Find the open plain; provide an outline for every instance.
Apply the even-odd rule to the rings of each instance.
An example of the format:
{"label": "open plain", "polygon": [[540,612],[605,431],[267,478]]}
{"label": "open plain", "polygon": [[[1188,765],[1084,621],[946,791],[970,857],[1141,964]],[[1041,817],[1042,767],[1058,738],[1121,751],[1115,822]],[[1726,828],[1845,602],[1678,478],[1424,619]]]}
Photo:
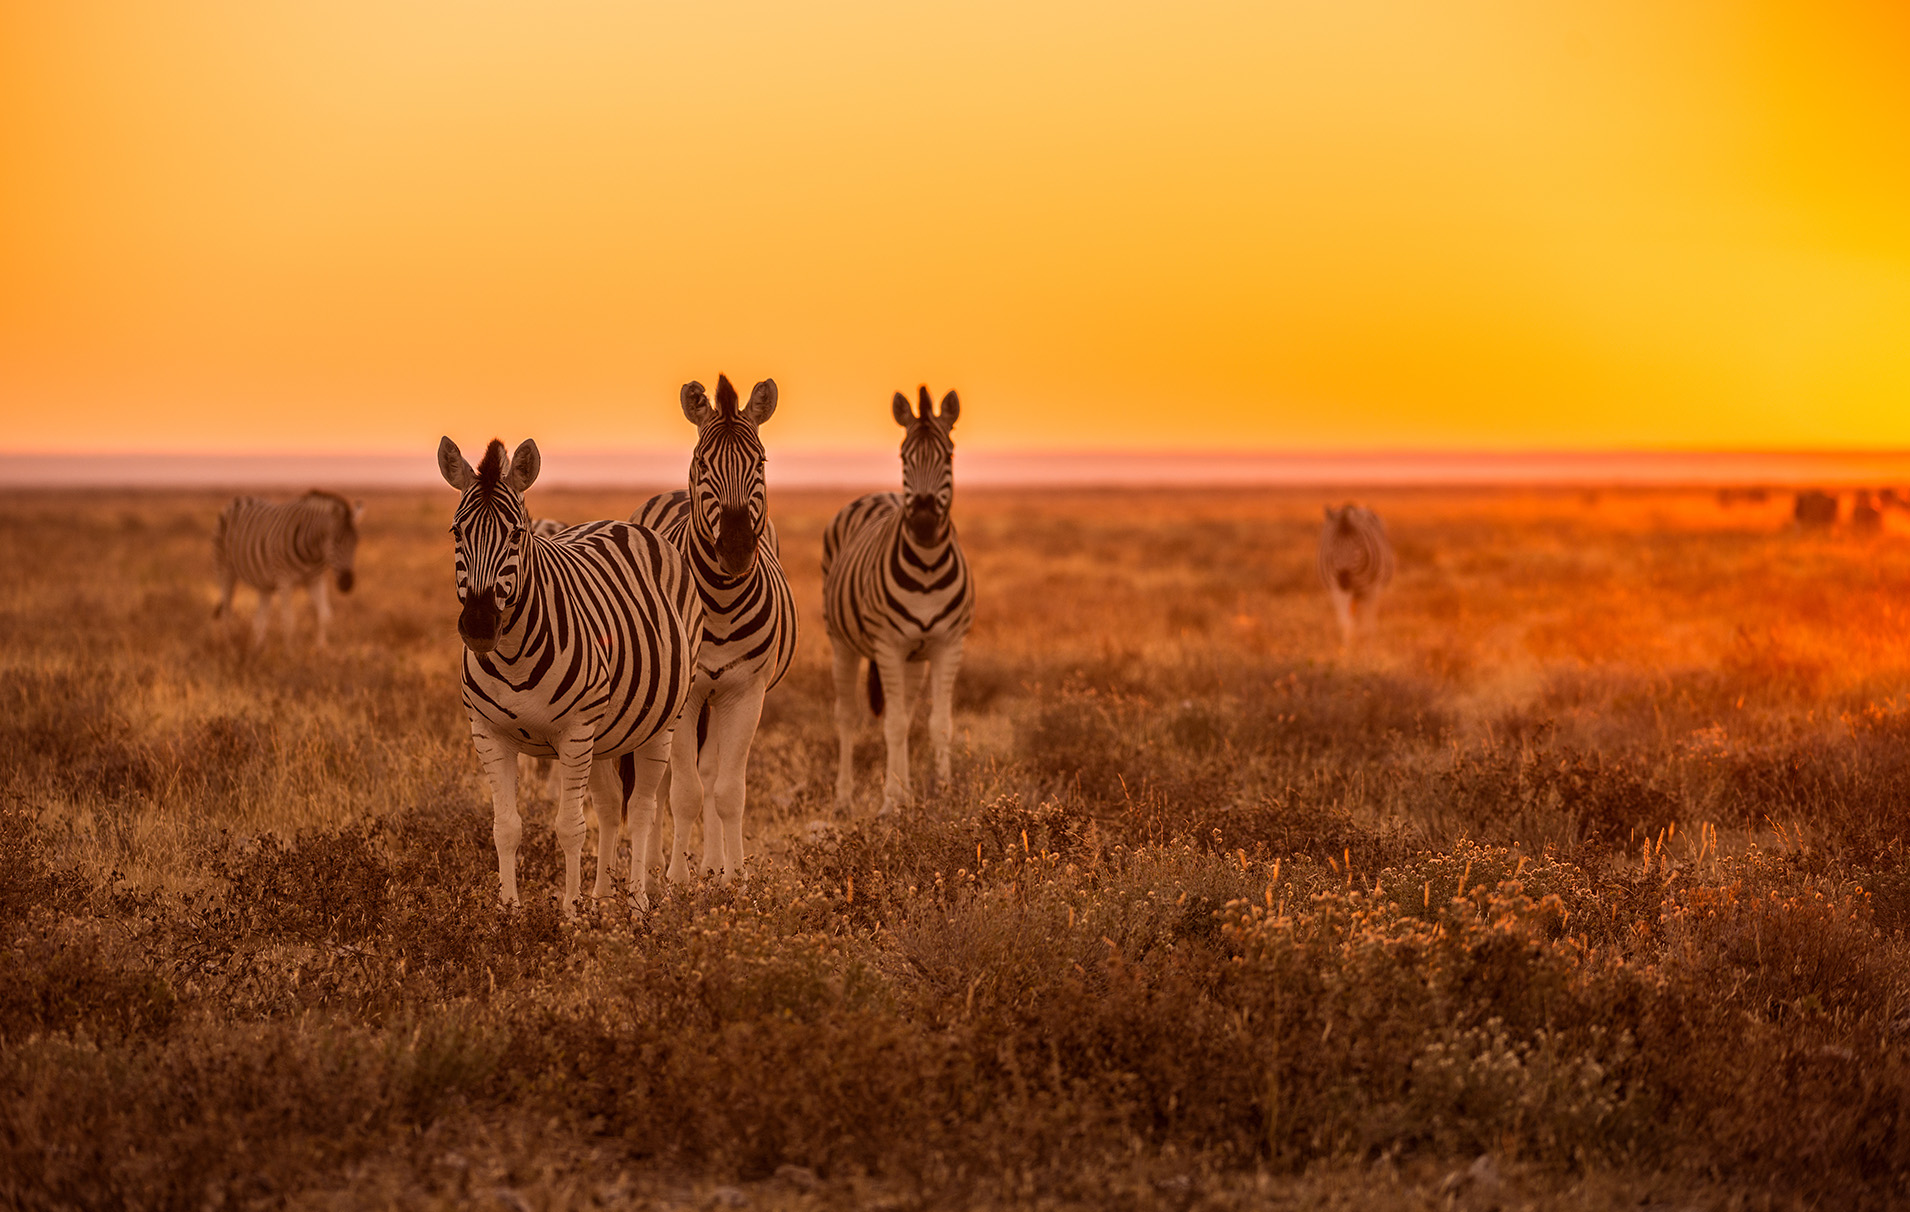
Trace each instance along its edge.
{"label": "open plain", "polygon": [[[322,655],[302,630],[249,653],[244,619],[215,623],[209,541],[221,493],[42,493],[0,499],[0,1203],[26,1207],[1357,1207],[1886,1206],[1910,1195],[1910,851],[1910,543],[1897,533],[1798,532],[1783,496],[1726,505],[1711,491],[1391,491],[1363,495],[1389,523],[1400,569],[1373,635],[1344,652],[1313,566],[1319,491],[959,492],[954,511],[980,597],[957,694],[954,785],[879,817],[880,732],[865,730],[857,814],[835,817],[828,646],[820,624],[819,534],[847,492],[771,496],[803,627],[795,668],[770,697],[750,770],[747,881],[669,889],[642,915],[618,901],[561,919],[548,799],[527,806],[520,910],[499,910],[489,802],[459,702],[448,492],[369,494],[356,575]],[[648,492],[531,491],[533,512],[569,521],[625,516]]]}

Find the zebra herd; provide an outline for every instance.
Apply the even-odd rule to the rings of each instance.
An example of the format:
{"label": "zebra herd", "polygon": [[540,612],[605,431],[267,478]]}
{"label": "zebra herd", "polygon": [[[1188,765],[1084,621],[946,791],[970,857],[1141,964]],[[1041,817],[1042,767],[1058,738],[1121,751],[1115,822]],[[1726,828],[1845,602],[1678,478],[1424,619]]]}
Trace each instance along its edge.
{"label": "zebra herd", "polygon": [[[463,695],[473,743],[491,786],[501,900],[517,902],[519,757],[542,759],[555,769],[556,837],[566,863],[561,906],[570,913],[580,892],[586,791],[597,806],[599,861],[593,896],[610,896],[620,830],[630,827],[630,899],[647,905],[649,869],[665,866],[655,811],[667,802],[675,828],[665,878],[688,880],[690,826],[703,819],[702,869],[728,881],[741,873],[747,764],[766,695],[786,674],[795,652],[797,615],[767,507],[761,427],[777,411],[777,384],[764,379],[743,403],[726,376],[719,376],[714,402],[699,381],[681,388],[683,415],[698,428],[685,490],[656,495],[623,520],[569,525],[531,517],[523,498],[542,470],[539,448],[528,438],[512,452],[493,439],[475,468],[447,435],[437,448],[438,471],[461,496],[452,518]],[[925,691],[930,702],[931,785],[950,778],[953,692],[973,614],[974,585],[953,524],[953,440],[961,400],[950,390],[937,407],[925,385],[914,403],[898,391],[891,410],[902,429],[903,491],[864,495],[838,511],[823,539],[824,619],[832,649],[839,756],[835,802],[845,814],[853,802],[853,745],[867,710],[882,721],[887,753],[881,808],[896,811],[912,799],[907,731]],[[225,613],[238,579],[260,590],[255,636],[262,640],[273,594],[296,586],[306,585],[317,609],[321,647],[329,615],[324,576],[349,593],[362,503],[316,491],[287,505],[238,498],[222,513],[214,542]],[[1391,579],[1394,557],[1383,526],[1371,509],[1327,509],[1317,564],[1349,644]]]}

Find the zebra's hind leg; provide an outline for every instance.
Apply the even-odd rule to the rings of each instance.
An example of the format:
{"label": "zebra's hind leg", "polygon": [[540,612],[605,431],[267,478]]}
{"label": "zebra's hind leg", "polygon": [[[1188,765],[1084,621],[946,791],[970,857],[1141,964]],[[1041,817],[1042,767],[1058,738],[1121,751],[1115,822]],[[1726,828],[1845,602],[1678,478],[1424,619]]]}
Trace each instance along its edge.
{"label": "zebra's hind leg", "polygon": [[266,644],[275,590],[261,588],[253,622],[253,647],[261,648]]}
{"label": "zebra's hind leg", "polygon": [[598,868],[592,896],[601,900],[614,893],[614,870],[621,827],[621,811],[612,809],[620,806],[623,794],[619,769],[620,759],[598,759],[593,761],[590,772],[591,796],[598,808]]}
{"label": "zebra's hind leg", "polygon": [[854,770],[853,756],[856,734],[864,718],[864,709],[858,697],[858,675],[862,669],[860,657],[847,642],[832,634],[833,670],[836,689],[835,716],[839,741],[839,759],[835,801],[838,812],[846,815],[853,808]]}
{"label": "zebra's hind leg", "polygon": [[[909,714],[906,702],[898,702],[885,711],[882,720],[887,752],[881,812],[887,813],[907,806],[911,800],[909,764]],[[875,658],[883,683],[902,692],[897,697],[905,698],[908,675],[907,662],[898,648],[877,647]]]}
{"label": "zebra's hind leg", "polygon": [[282,622],[286,646],[290,647],[295,637],[297,622],[296,594],[292,588],[288,587],[280,594],[280,603],[282,610]]}
{"label": "zebra's hind leg", "polygon": [[562,792],[558,802],[554,825],[556,840],[565,860],[565,882],[560,906],[567,916],[574,913],[574,904],[581,888],[581,857],[583,840],[587,829],[584,808],[584,798],[592,776],[594,728],[588,725],[571,729],[557,742],[558,760],[562,773]]}
{"label": "zebra's hind leg", "polygon": [[212,617],[216,620],[222,618],[231,610],[237,579],[233,570],[221,566],[219,571],[220,600],[215,606]]}
{"label": "zebra's hind leg", "polygon": [[956,636],[930,656],[930,703],[929,732],[935,783],[945,788],[951,777],[952,709],[953,692],[963,657],[964,637]]}

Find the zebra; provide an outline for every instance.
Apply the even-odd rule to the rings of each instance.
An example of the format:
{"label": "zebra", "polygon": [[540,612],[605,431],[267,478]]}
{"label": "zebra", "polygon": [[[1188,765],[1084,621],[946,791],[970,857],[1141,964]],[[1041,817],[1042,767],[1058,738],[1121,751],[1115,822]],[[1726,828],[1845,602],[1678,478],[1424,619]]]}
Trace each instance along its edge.
{"label": "zebra", "polygon": [[[927,678],[931,700],[929,731],[936,780],[946,782],[950,775],[951,701],[973,612],[973,586],[951,517],[953,489],[951,430],[959,414],[959,397],[950,390],[934,412],[927,386],[920,387],[918,412],[901,392],[892,399],[893,418],[906,432],[901,446],[904,492],[865,495],[841,509],[824,535],[823,561],[825,617],[833,652],[839,755],[836,801],[839,811],[848,812],[853,798],[853,742],[862,717],[855,688],[860,661],[869,660],[867,691],[870,710],[882,719],[888,757],[883,787],[883,812],[905,805],[910,800],[908,726]],[[884,687],[896,698],[895,708],[884,714]]]}
{"label": "zebra", "polygon": [[562,774],[554,831],[567,863],[561,906],[570,914],[579,891],[586,783],[598,804],[599,860],[594,896],[609,896],[620,823],[630,816],[633,847],[630,893],[638,907],[647,906],[647,855],[656,786],[668,763],[674,727],[688,692],[702,630],[701,607],[682,554],[653,530],[614,520],[572,526],[555,539],[535,535],[521,496],[540,474],[541,457],[534,441],[526,439],[507,460],[503,443],[493,440],[476,470],[447,436],[437,450],[440,473],[462,495],[452,520],[460,634],[464,647],[462,686],[473,742],[492,787],[501,901],[517,902],[516,854],[523,826],[517,808],[517,755],[555,756]]}
{"label": "zebra", "polygon": [[685,383],[679,392],[683,413],[698,429],[686,489],[649,498],[630,519],[653,528],[682,549],[689,562],[703,609],[702,645],[684,716],[698,720],[697,744],[677,746],[664,782],[675,830],[667,878],[677,882],[689,878],[688,836],[700,806],[703,818],[703,866],[706,873],[720,870],[725,883],[742,872],[744,860],[742,825],[749,754],[766,695],[784,676],[794,656],[797,622],[794,599],[779,561],[779,544],[766,507],[765,453],[757,431],[777,410],[778,390],[773,378],[757,383],[744,406],[727,377],[719,374],[714,407],[700,382]]}
{"label": "zebra", "polygon": [[315,609],[317,647],[325,647],[331,614],[324,574],[330,572],[341,593],[350,593],[355,581],[354,566],[358,537],[357,526],[365,503],[315,488],[293,502],[277,504],[253,497],[236,497],[220,514],[212,542],[221,595],[212,617],[221,618],[231,609],[236,583],[242,580],[259,593],[252,640],[258,646],[265,642],[274,594],[284,590],[284,624],[288,639],[296,622],[292,589],[304,585]]}
{"label": "zebra", "polygon": [[1383,523],[1373,510],[1349,502],[1338,509],[1325,507],[1318,557],[1319,574],[1331,597],[1340,627],[1343,645],[1350,645],[1362,621],[1369,627],[1376,621],[1378,598],[1390,583],[1394,572],[1394,554]]}

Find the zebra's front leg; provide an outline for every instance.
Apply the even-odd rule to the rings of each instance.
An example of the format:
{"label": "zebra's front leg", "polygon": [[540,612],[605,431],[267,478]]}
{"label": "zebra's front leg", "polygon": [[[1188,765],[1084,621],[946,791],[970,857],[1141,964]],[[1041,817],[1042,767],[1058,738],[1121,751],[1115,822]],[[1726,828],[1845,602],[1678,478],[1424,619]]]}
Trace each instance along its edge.
{"label": "zebra's front leg", "polygon": [[592,895],[601,901],[614,893],[614,870],[621,827],[623,790],[618,766],[621,759],[596,759],[591,763],[590,780],[592,799],[597,807],[598,827],[598,867]]}
{"label": "zebra's front leg", "polygon": [[316,646],[321,650],[326,647],[329,624],[332,617],[325,577],[322,575],[309,583],[308,592],[312,602],[316,619]]}
{"label": "zebra's front leg", "polygon": [[861,658],[848,643],[832,634],[833,671],[836,690],[835,717],[839,740],[838,774],[835,801],[838,813],[845,815],[852,810],[854,786],[854,747],[856,734],[864,718],[863,709],[858,699],[858,674],[861,668]]}
{"label": "zebra's front leg", "polygon": [[907,701],[908,664],[900,648],[879,646],[874,657],[885,689],[898,701],[886,705],[882,719],[887,756],[881,811],[885,813],[907,806],[910,801],[909,746],[910,705]]}
{"label": "zebra's front leg", "polygon": [[930,705],[929,730],[935,780],[938,786],[946,787],[951,777],[952,706],[953,693],[963,656],[963,637],[957,636],[930,656]]}
{"label": "zebra's front leg", "polygon": [[662,776],[672,763],[672,733],[665,731],[619,761],[619,784],[626,798],[621,801],[621,810],[627,819],[632,855],[630,885],[632,902],[638,910],[648,908],[648,866],[645,860],[650,850],[652,831],[655,824],[657,789]]}
{"label": "zebra's front leg", "polygon": [[[586,792],[591,780],[594,762],[593,748],[595,733],[593,724],[571,728],[556,742],[557,760],[561,773],[561,786],[554,825],[555,837],[565,861],[565,882],[561,905],[566,917],[575,913],[575,901],[581,888],[581,851],[587,828],[584,805]],[[600,821],[606,814],[600,810]]]}
{"label": "zebra's front leg", "polygon": [[1342,647],[1350,646],[1353,640],[1354,626],[1351,593],[1336,589],[1330,592],[1341,635]]}
{"label": "zebra's front leg", "polygon": [[472,736],[475,749],[491,784],[494,810],[494,840],[497,853],[500,884],[500,902],[506,905],[516,904],[519,900],[516,879],[516,857],[522,831],[522,823],[516,802],[517,776],[517,753],[502,742],[484,721],[472,719]]}
{"label": "zebra's front leg", "polygon": [[[691,688],[677,721],[666,772],[672,827],[669,865],[665,876],[671,883],[680,884],[690,880],[692,867],[689,850],[692,827],[704,808],[704,785],[699,769],[698,723],[707,701],[710,685],[700,673],[693,678]],[[706,833],[705,850],[709,848],[710,840]]]}
{"label": "zebra's front leg", "polygon": [[737,688],[712,707],[705,750],[713,762],[706,762],[705,870],[720,868],[724,884],[744,875],[743,819],[746,797],[749,754],[760,718],[767,687],[765,680],[759,677]]}

